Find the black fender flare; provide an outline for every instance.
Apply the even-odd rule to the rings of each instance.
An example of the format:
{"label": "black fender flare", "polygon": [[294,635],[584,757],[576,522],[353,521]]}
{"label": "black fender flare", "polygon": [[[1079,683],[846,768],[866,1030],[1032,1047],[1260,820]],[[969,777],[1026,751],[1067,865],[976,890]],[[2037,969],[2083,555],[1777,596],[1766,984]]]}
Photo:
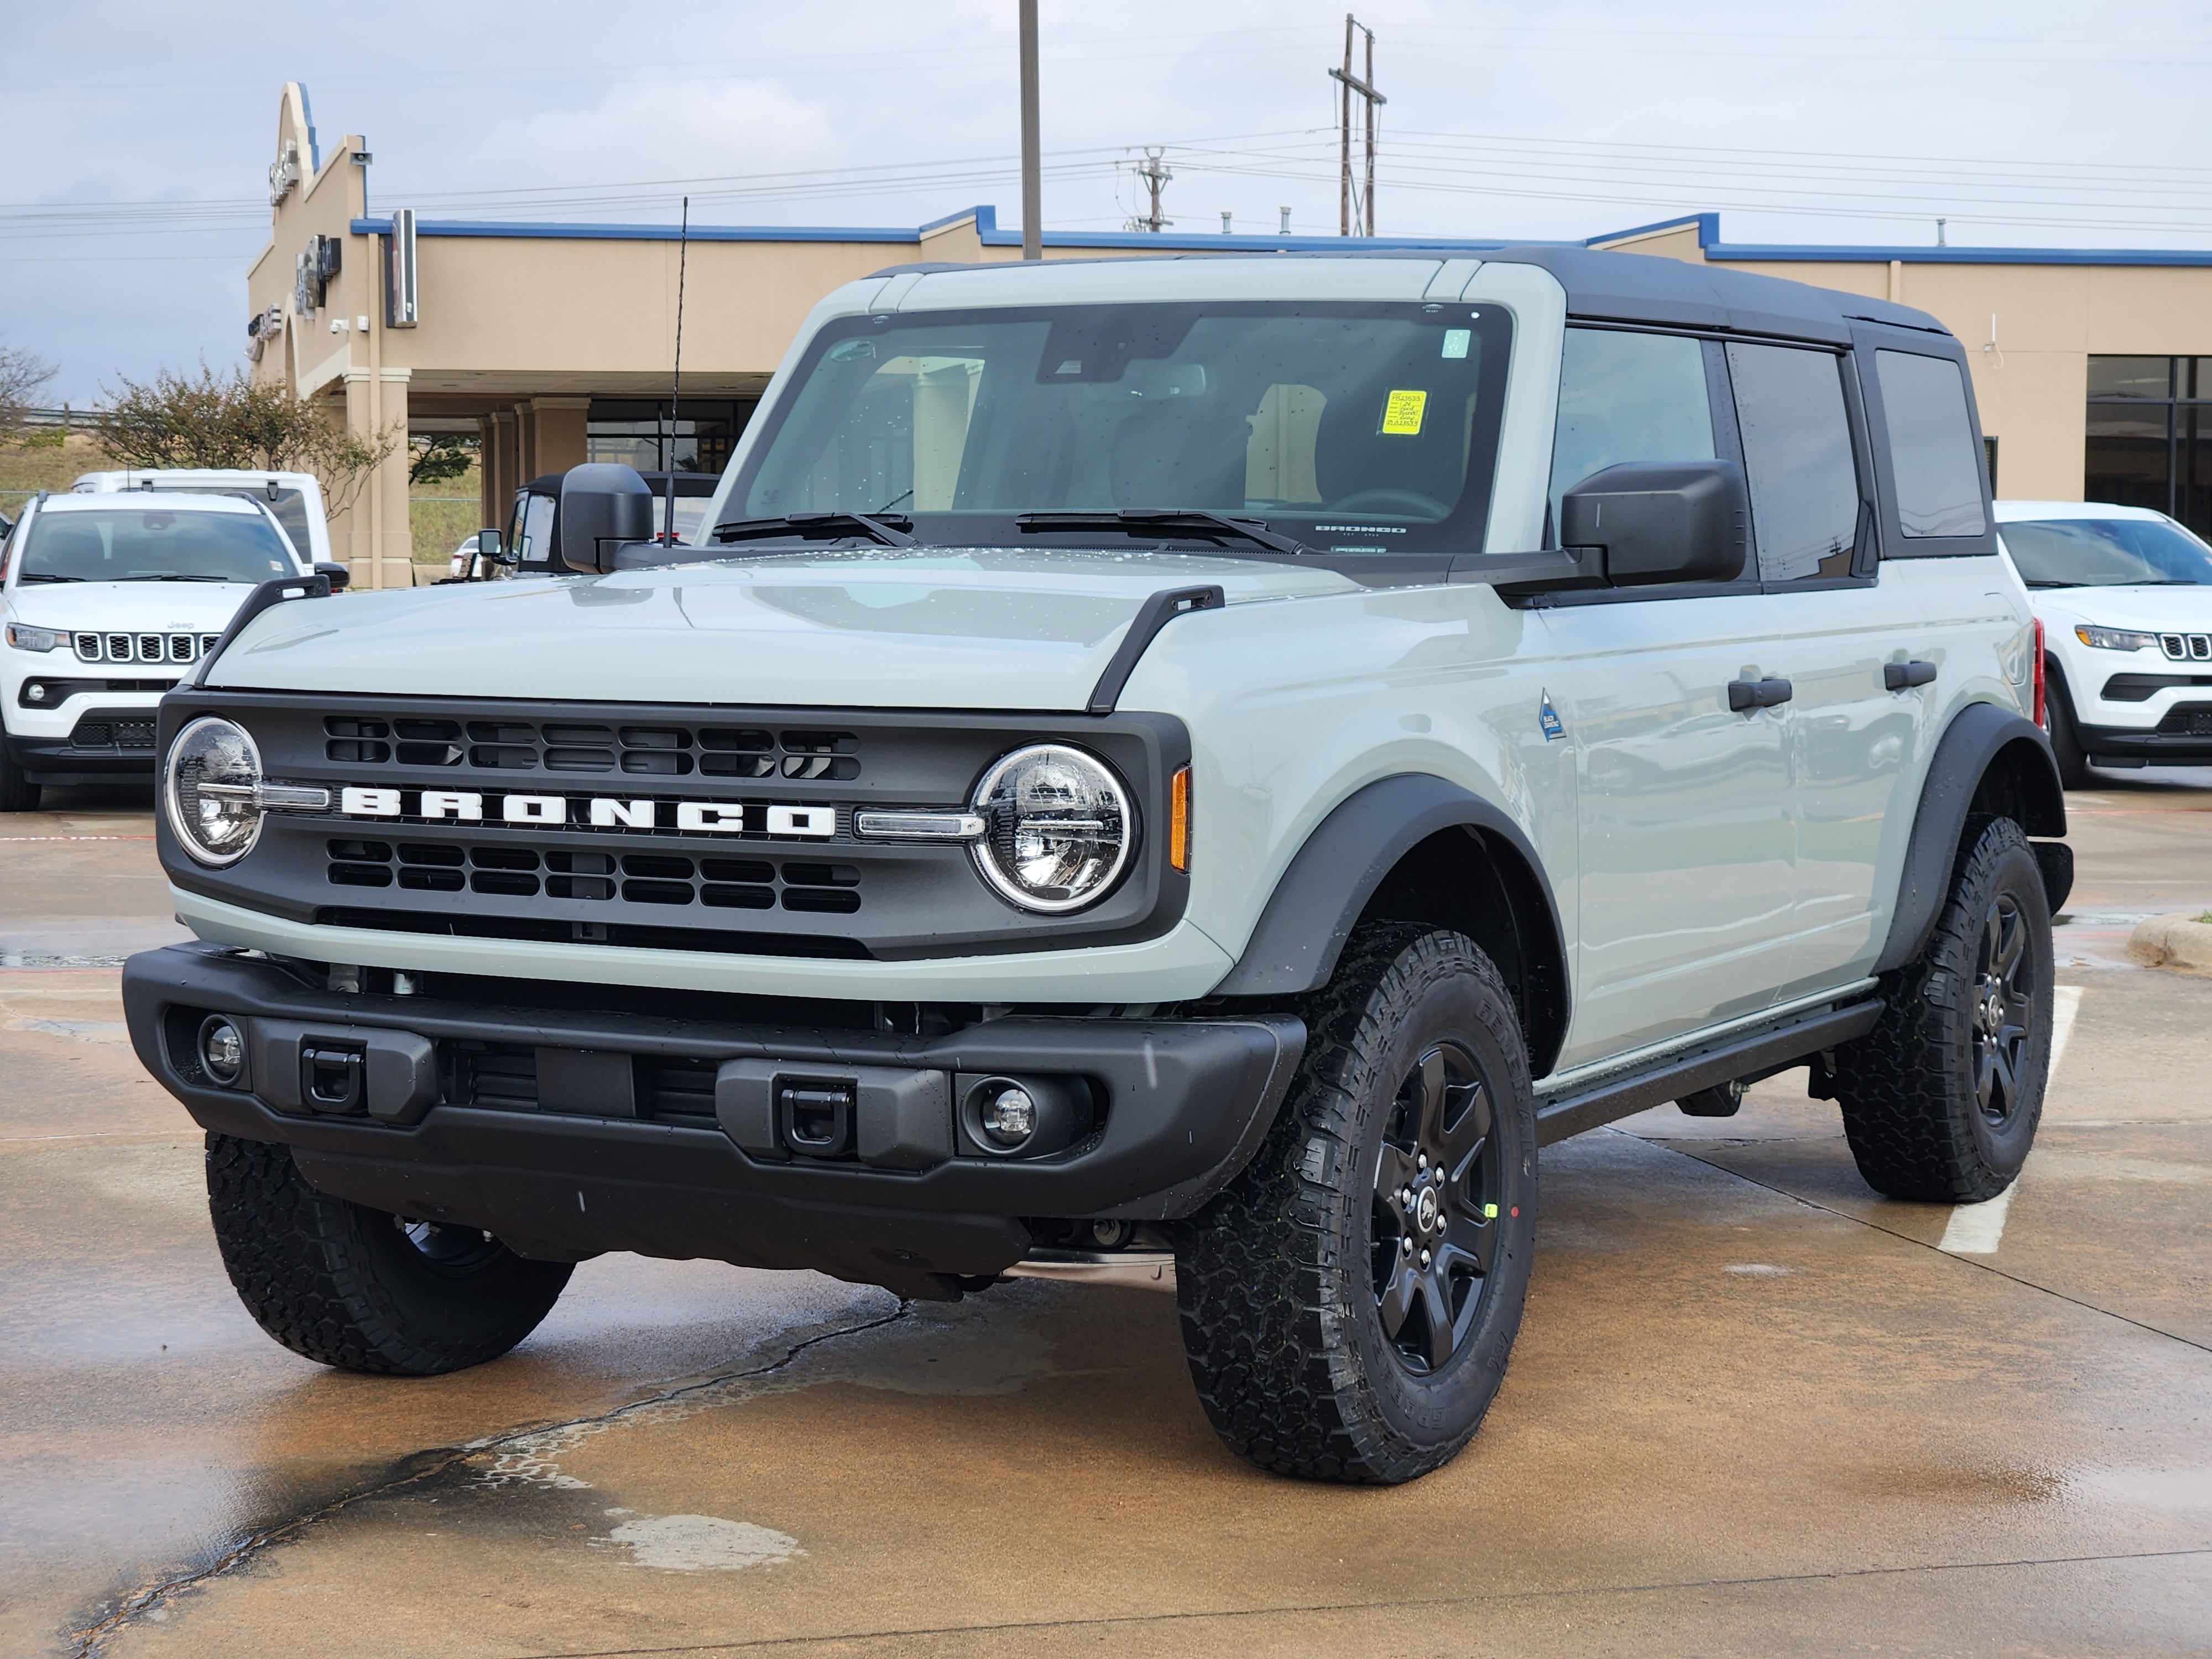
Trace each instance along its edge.
{"label": "black fender flare", "polygon": [[[1518,824],[1498,807],[1457,785],[1430,775],[1401,775],[1369,783],[1337,805],[1309,836],[1280,877],[1236,965],[1212,994],[1223,996],[1281,996],[1311,992],[1327,985],[1349,935],[1392,868],[1413,848],[1438,832],[1461,827],[1509,849],[1543,900],[1550,937],[1528,942],[1549,954],[1548,974],[1556,981],[1558,1033],[1564,1036],[1569,1010],[1566,939],[1555,894],[1535,849]],[[1538,1075],[1548,1068],[1549,1056],[1531,1054]]]}
{"label": "black fender flare", "polygon": [[[2027,821],[2021,826],[2030,836],[2063,837],[2066,829],[2063,793],[2048,735],[2034,721],[1991,702],[1974,702],[1961,710],[1944,732],[1931,758],[1909,839],[1890,931],[1873,971],[1882,974],[1902,967],[1921,955],[1941,911],[1972,805],[1989,769],[2010,750],[2024,762],[2022,802]],[[2062,906],[2071,882],[2071,851],[2062,843],[2037,848],[2052,911]]]}

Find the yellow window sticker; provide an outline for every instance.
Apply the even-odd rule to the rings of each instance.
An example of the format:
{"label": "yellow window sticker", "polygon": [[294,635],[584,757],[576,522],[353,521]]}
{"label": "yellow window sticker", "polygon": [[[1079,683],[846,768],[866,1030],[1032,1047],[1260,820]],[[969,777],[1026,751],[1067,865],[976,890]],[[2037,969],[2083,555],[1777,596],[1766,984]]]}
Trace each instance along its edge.
{"label": "yellow window sticker", "polygon": [[1380,428],[1382,434],[1417,435],[1421,429],[1428,393],[1424,390],[1394,390],[1389,392]]}

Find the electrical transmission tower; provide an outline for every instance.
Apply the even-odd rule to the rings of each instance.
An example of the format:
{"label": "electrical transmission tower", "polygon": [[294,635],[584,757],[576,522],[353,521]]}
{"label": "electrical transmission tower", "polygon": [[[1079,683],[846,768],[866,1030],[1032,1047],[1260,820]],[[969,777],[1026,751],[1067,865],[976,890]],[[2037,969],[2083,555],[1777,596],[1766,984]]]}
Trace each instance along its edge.
{"label": "electrical transmission tower", "polygon": [[1174,176],[1172,171],[1163,164],[1164,148],[1146,147],[1144,161],[1135,166],[1133,172],[1147,185],[1149,194],[1149,213],[1127,221],[1128,230],[1157,233],[1175,222],[1164,216],[1162,198],[1164,186]]}
{"label": "electrical transmission tower", "polygon": [[[1340,145],[1340,235],[1360,234],[1372,237],[1376,233],[1374,196],[1378,107],[1389,101],[1374,86],[1374,32],[1357,24],[1354,15],[1347,13],[1344,63],[1341,69],[1330,68],[1329,76],[1341,83]],[[1356,96],[1364,100],[1364,188],[1355,191],[1352,162],[1352,100]],[[1365,57],[1364,78],[1352,74],[1355,33],[1364,36]],[[1359,223],[1364,209],[1364,229]]]}

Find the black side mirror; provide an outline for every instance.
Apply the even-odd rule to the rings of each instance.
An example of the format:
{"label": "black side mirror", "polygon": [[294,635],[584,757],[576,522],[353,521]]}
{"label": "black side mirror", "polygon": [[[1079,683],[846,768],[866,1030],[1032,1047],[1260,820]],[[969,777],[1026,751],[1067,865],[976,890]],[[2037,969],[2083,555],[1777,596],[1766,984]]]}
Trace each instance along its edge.
{"label": "black side mirror", "polygon": [[503,532],[495,527],[485,527],[477,532],[477,556],[483,561],[501,565],[510,565],[517,562],[504,544]]}
{"label": "black side mirror", "polygon": [[1732,460],[1625,463],[1604,469],[1577,483],[1562,500],[1560,541],[1566,547],[1602,549],[1604,578],[1614,586],[1735,580],[1746,568],[1748,542],[1747,495],[1742,469]]}
{"label": "black side mirror", "polygon": [[313,567],[314,572],[327,578],[332,592],[344,591],[349,584],[349,570],[345,565],[333,561],[315,561]]}
{"label": "black side mirror", "polygon": [[586,464],[571,469],[563,476],[556,520],[561,561],[571,569],[597,573],[615,569],[617,550],[623,543],[648,541],[653,534],[653,497],[636,470],[622,464]]}

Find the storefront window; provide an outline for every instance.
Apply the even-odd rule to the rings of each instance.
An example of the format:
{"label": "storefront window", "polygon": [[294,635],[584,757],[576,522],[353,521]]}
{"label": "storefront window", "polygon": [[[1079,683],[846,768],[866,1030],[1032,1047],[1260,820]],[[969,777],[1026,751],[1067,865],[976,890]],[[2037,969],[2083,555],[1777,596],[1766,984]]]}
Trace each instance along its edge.
{"label": "storefront window", "polygon": [[751,402],[684,398],[672,436],[666,401],[593,399],[586,415],[587,460],[628,465],[642,472],[674,471],[720,474],[755,406]]}
{"label": "storefront window", "polygon": [[2091,356],[2088,361],[2084,492],[2087,500],[2148,507],[2169,514],[2201,535],[2212,536],[2212,357]]}

